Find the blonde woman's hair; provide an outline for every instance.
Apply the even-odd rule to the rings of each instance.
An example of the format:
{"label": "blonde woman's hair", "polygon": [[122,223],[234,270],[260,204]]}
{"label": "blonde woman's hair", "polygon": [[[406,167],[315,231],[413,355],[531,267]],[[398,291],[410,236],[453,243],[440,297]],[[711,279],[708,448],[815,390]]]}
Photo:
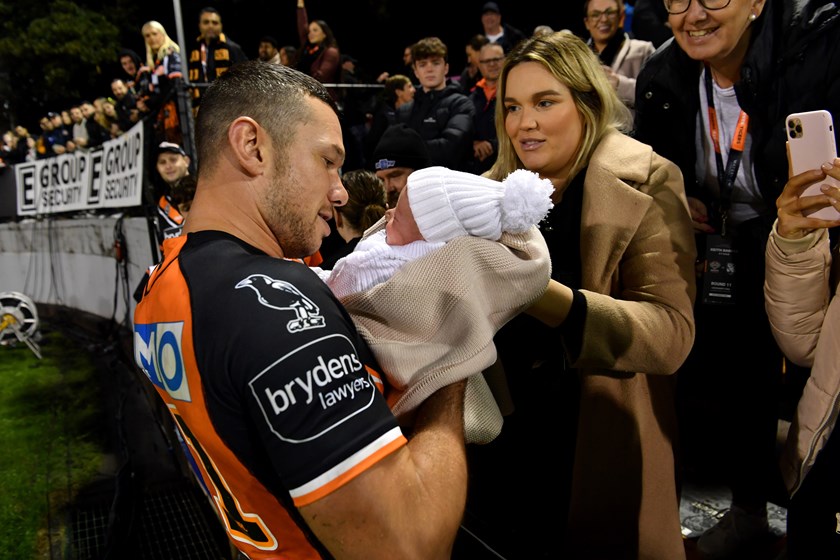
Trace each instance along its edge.
{"label": "blonde woman's hair", "polygon": [[534,62],[542,65],[560,82],[569,88],[577,110],[583,121],[582,138],[567,180],[571,181],[588,164],[593,152],[605,134],[614,130],[628,131],[632,122],[631,113],[619,98],[609,82],[598,58],[582,39],[566,30],[551,34],[534,36],[519,43],[507,56],[498,84],[495,122],[499,146],[498,158],[492,168],[483,175],[501,181],[511,172],[524,166],[514,150],[513,144],[505,129],[506,112],[504,102],[508,77],[512,69],[521,63]]}
{"label": "blonde woman's hair", "polygon": [[180,48],[177,43],[170,38],[165,29],[159,22],[153,20],[145,23],[141,29],[141,31],[147,28],[153,28],[160,32],[164,37],[164,42],[157,52],[153,53],[148,43],[144,40],[146,52],[146,64],[150,69],[154,69],[156,65],[156,60],[161,60],[167,55],[173,52],[180,53]]}

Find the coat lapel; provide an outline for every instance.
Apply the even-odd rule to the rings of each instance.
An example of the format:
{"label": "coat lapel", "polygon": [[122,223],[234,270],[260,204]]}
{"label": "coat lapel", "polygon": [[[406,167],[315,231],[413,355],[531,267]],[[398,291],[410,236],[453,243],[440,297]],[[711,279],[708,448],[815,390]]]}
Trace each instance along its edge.
{"label": "coat lapel", "polygon": [[637,189],[649,176],[653,151],[650,146],[637,142],[616,131],[605,136],[593,153],[585,176],[581,224],[581,240],[582,280],[583,288],[605,293],[613,293],[619,282],[617,267],[620,259],[651,203],[650,197]]}

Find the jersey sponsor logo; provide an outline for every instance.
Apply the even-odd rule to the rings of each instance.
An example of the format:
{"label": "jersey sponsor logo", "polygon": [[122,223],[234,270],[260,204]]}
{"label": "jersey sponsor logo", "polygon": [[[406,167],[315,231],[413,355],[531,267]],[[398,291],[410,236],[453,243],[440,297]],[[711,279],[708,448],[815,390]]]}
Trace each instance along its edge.
{"label": "jersey sponsor logo", "polygon": [[305,296],[291,283],[281,280],[274,279],[264,274],[252,274],[237,283],[235,289],[250,288],[256,293],[260,304],[273,309],[294,311],[296,318],[288,322],[286,326],[290,334],[316,328],[321,328],[325,326],[325,318],[321,316],[319,307],[311,300]]}
{"label": "jersey sponsor logo", "polygon": [[134,353],[135,361],[147,376],[151,383],[165,391],[174,399],[189,402],[191,398],[182,352],[182,342],[183,322],[168,323],[134,324]]}
{"label": "jersey sponsor logo", "polygon": [[[270,430],[282,440],[293,443],[301,443],[314,440],[371,406],[376,390],[369,373],[362,363],[351,341],[343,335],[335,334],[308,343],[290,352],[261,372],[248,384],[258,402]],[[310,417],[330,418],[329,422],[313,424],[298,421]],[[290,377],[289,372],[297,373],[295,377]]]}

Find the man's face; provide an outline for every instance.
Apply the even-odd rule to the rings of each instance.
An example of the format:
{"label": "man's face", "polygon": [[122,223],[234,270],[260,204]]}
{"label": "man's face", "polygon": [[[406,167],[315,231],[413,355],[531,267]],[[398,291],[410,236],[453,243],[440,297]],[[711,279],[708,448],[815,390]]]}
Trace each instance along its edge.
{"label": "man's face", "polygon": [[179,181],[188,174],[189,158],[179,154],[171,152],[163,152],[158,155],[156,166],[158,172],[167,184],[172,185]]}
{"label": "man's face", "polygon": [[424,59],[418,60],[414,62],[414,71],[417,78],[423,88],[427,91],[444,89],[446,76],[449,68],[443,57],[431,57]]}
{"label": "man's face", "polygon": [[386,195],[388,208],[392,209],[396,207],[400,194],[406,186],[408,177],[415,169],[405,167],[393,167],[393,168],[378,170],[374,173],[382,180]]}
{"label": "man's face", "polygon": [[403,59],[404,65],[408,66],[412,64],[412,61],[411,46],[407,46],[404,50]]}
{"label": "man's face", "polygon": [[501,21],[501,15],[493,11],[487,11],[482,14],[481,18],[482,24],[485,29],[496,29],[500,25]]}
{"label": "man's face", "polygon": [[260,42],[258,49],[258,56],[260,60],[265,62],[269,61],[277,54],[277,50],[274,45],[269,42]]}
{"label": "man's face", "polygon": [[137,72],[137,68],[135,63],[131,56],[125,55],[120,58],[120,62],[122,67],[126,73],[130,76],[136,76]]}
{"label": "man's face", "polygon": [[90,103],[84,103],[81,107],[82,114],[86,119],[91,117],[95,114],[95,110],[94,106]]}
{"label": "man's face", "polygon": [[326,104],[309,96],[306,101],[311,111],[309,117],[303,122],[298,123],[293,132],[293,146],[287,148],[287,153],[279,153],[276,147],[269,152],[274,159],[274,167],[262,185],[262,199],[258,201],[261,215],[281,247],[285,257],[296,258],[312,255],[319,249],[323,239],[330,234],[329,220],[333,218],[333,207],[345,204],[348,197],[340,178],[339,171],[344,162],[345,155],[340,124],[335,112]]}
{"label": "man's face", "polygon": [[485,45],[480,49],[479,58],[479,67],[483,77],[492,82],[498,80],[503,66],[505,56],[504,51],[502,46],[496,43],[490,43]]}
{"label": "man's face", "polygon": [[63,123],[62,118],[60,114],[56,114],[51,118],[51,122],[54,128],[59,128],[63,126]]}
{"label": "man's face", "polygon": [[199,22],[199,26],[201,37],[207,42],[218,39],[222,32],[222,25],[220,15],[217,13],[210,13],[206,12],[201,14]]}
{"label": "man's face", "polygon": [[115,80],[111,85],[114,96],[118,99],[122,99],[126,94],[128,90],[124,82],[120,80]]}
{"label": "man's face", "polygon": [[54,129],[54,127],[51,121],[48,117],[43,117],[39,122],[39,124],[42,130],[46,131],[50,131]]}
{"label": "man's face", "polygon": [[83,117],[80,107],[72,107],[70,110],[70,116],[73,123],[78,124],[82,123]]}

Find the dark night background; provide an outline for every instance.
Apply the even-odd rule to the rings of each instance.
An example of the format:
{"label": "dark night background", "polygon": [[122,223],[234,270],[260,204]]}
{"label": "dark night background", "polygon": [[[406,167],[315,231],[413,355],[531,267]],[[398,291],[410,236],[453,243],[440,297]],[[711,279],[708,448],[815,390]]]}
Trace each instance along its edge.
{"label": "dark night background", "polygon": [[[464,45],[473,34],[482,32],[480,13],[485,0],[360,0],[339,2],[332,0],[306,0],[306,6],[310,19],[323,19],[330,25],[338,41],[341,51],[356,58],[367,73],[374,77],[384,70],[400,70],[403,47],[425,36],[438,35],[450,49],[450,73],[459,74],[465,64]],[[222,15],[224,31],[243,47],[249,57],[256,58],[259,39],[264,35],[274,35],[281,45],[299,45],[296,27],[296,0],[247,1],[235,0],[211,2],[181,0],[185,38],[190,41],[197,33],[198,11],[208,4],[216,7]],[[540,2],[528,0],[503,0],[498,3],[502,12],[502,20],[529,34],[537,25],[546,24],[557,30],[566,28],[582,33],[582,0],[568,0],[561,2]],[[145,19],[139,22],[136,37],[124,37],[139,52],[144,48],[139,28],[146,19],[156,19],[162,23],[173,39],[177,40],[173,6],[157,0],[155,9],[140,9]]]}
{"label": "dark night background", "polygon": [[[480,15],[484,0],[426,0],[413,2],[396,0],[358,0],[352,1],[306,0],[310,20],[323,19],[332,27],[342,53],[351,55],[358,60],[362,80],[372,82],[381,71],[402,72],[402,55],[404,47],[425,36],[437,35],[446,43],[450,52],[450,75],[459,75],[465,64],[464,45],[471,36],[482,31]],[[299,45],[296,27],[296,0],[180,0],[185,44],[188,48],[198,33],[198,12],[204,6],[213,6],[221,12],[224,32],[241,46],[250,58],[256,58],[259,39],[265,35],[273,35],[281,45]],[[148,0],[141,2],[126,0],[76,0],[77,4],[106,17],[119,28],[119,47],[131,48],[145,58],[145,50],[140,28],[148,20],[160,21],[174,41],[178,41],[174,2],[165,0]],[[568,0],[561,2],[539,2],[535,0],[499,0],[503,23],[511,24],[529,35],[537,25],[546,24],[557,30],[567,28],[579,34],[585,33],[582,22],[582,0]],[[16,103],[0,107],[0,129],[20,123],[34,131],[38,130],[37,121],[47,111],[65,109],[81,99],[55,90],[44,92],[35,87],[25,103]],[[112,63],[102,63],[80,89],[82,97],[89,99],[110,94],[110,78],[122,75],[115,51]],[[19,11],[31,11],[50,20],[52,4],[34,4],[20,0],[0,1],[0,5]],[[10,75],[0,73],[0,79]],[[19,75],[10,82],[21,80]]]}

